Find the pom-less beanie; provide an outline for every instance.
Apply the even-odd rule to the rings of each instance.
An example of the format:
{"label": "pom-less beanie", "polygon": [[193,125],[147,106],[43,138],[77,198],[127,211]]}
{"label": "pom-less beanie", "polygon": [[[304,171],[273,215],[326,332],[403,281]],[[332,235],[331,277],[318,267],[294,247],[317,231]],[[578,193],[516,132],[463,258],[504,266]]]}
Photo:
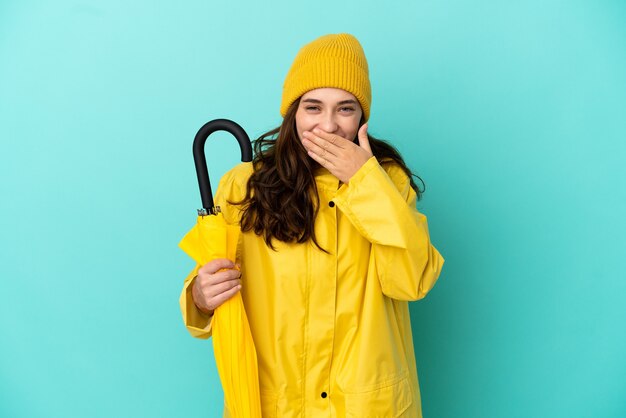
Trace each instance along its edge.
{"label": "pom-less beanie", "polygon": [[347,33],[323,35],[302,47],[298,53],[284,81],[280,113],[284,117],[290,105],[305,93],[313,89],[326,87],[339,88],[347,91],[354,95],[360,103],[365,120],[369,119],[371,100],[371,88],[367,61],[362,46],[354,36]]}

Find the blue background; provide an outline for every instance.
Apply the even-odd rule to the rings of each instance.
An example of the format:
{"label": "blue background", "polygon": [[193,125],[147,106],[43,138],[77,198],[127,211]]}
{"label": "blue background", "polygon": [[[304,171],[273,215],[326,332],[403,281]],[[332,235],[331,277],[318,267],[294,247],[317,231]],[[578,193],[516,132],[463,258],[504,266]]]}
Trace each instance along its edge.
{"label": "blue background", "polygon": [[[0,5],[0,411],[1,417],[221,417],[222,395],[209,341],[192,340],[183,326],[178,305],[179,291],[192,263],[176,245],[194,222],[199,200],[190,146],[197,129],[209,119],[224,117],[239,121],[253,138],[280,123],[279,106],[282,82],[299,47],[324,33],[351,32],[361,40],[370,64],[373,98],[370,133],[391,140],[428,185],[418,208],[428,216],[432,241],[447,260],[439,282],[427,299],[410,305],[425,417],[431,418],[626,417],[626,253],[626,169],[626,2],[614,0],[497,2],[460,0],[401,2],[344,1],[248,3],[220,1],[3,1]],[[213,183],[239,158],[236,143],[225,134],[215,134],[207,149]]]}

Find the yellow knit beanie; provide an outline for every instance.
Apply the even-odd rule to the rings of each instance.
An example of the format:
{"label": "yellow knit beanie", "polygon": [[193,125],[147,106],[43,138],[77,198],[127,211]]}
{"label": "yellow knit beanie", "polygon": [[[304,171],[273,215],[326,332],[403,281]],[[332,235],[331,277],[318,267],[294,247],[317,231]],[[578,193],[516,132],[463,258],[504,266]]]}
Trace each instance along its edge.
{"label": "yellow knit beanie", "polygon": [[284,83],[280,113],[284,117],[290,105],[301,96],[311,90],[324,87],[340,88],[349,92],[355,96],[360,103],[365,120],[369,119],[371,100],[371,88],[369,78],[368,66],[364,52],[358,40],[350,34],[342,33],[322,36],[301,48],[296,57],[287,75]]}

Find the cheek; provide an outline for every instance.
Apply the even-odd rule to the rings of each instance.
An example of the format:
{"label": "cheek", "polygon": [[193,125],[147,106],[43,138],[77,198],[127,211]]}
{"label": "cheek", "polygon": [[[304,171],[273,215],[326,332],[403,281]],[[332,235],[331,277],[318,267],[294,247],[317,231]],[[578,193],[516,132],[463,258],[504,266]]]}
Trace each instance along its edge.
{"label": "cheek", "polygon": [[302,132],[306,130],[311,130],[315,124],[308,119],[310,118],[302,117],[298,117],[298,115],[296,115],[296,129],[299,139],[302,140]]}
{"label": "cheek", "polygon": [[300,141],[302,140],[302,134],[305,129],[303,128],[302,124],[296,123],[296,132]]}
{"label": "cheek", "polygon": [[359,119],[355,119],[345,126],[345,130],[346,134],[351,137],[349,139],[353,140],[357,136],[358,132],[359,124]]}

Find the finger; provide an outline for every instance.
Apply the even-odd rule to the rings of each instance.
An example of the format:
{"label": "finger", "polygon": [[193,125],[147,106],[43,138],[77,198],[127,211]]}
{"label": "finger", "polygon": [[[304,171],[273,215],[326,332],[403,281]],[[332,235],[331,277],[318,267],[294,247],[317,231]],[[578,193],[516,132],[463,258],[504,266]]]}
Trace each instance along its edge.
{"label": "finger", "polygon": [[[307,150],[310,156],[314,155],[324,160],[335,162],[336,156],[332,154],[329,150],[323,148],[312,141],[306,138],[303,140],[303,144]],[[317,161],[320,162],[317,158],[313,158]]]}
{"label": "finger", "polygon": [[326,157],[319,155],[312,151],[308,151],[308,155],[316,161],[322,166],[329,169],[333,169],[335,167],[333,163],[328,159],[328,156]]}
{"label": "finger", "polygon": [[369,153],[372,154],[372,152],[367,133],[368,127],[368,123],[366,123],[359,129],[358,133],[359,145]]}
{"label": "finger", "polygon": [[[325,149],[331,154],[335,155],[343,149],[336,144],[334,144],[329,140],[323,138],[314,134],[309,131],[303,132],[303,136],[312,143],[321,149]],[[321,150],[317,153],[321,155]],[[338,140],[334,141],[338,143]]]}
{"label": "finger", "polygon": [[329,133],[319,128],[313,128],[313,134],[326,141],[340,148],[344,148],[351,142],[344,138],[339,135]]}
{"label": "finger", "polygon": [[238,285],[218,295],[212,299],[210,304],[212,309],[215,309],[220,306],[226,301],[236,294],[241,288],[241,285]]}
{"label": "finger", "polygon": [[200,276],[201,278],[201,284],[204,288],[204,286],[210,286],[224,282],[237,279],[241,277],[241,272],[237,270],[233,269],[226,269],[228,270],[223,270],[216,273],[204,276]]}
{"label": "finger", "polygon": [[209,274],[213,274],[222,269],[229,269],[234,267],[234,263],[232,261],[225,258],[221,258],[217,259],[213,259],[201,267],[198,271],[198,273]]}
{"label": "finger", "polygon": [[241,279],[235,279],[216,284],[206,289],[206,291],[204,292],[207,299],[216,297],[225,292],[233,288],[241,285]]}

